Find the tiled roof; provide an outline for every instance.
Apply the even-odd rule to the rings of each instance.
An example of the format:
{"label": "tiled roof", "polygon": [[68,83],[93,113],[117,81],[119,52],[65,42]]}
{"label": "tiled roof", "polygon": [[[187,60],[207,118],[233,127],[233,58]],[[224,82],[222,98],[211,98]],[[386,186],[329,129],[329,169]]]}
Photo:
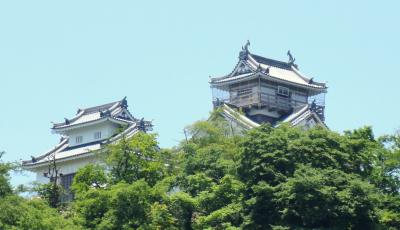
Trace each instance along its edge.
{"label": "tiled roof", "polygon": [[226,118],[230,120],[236,121],[240,126],[246,129],[249,129],[254,128],[259,126],[261,125],[257,123],[249,119],[249,118],[235,110],[228,105],[227,104],[223,104],[222,106],[222,110],[223,114],[222,115]]}
{"label": "tiled roof", "polygon": [[235,70],[230,74],[226,76],[217,78],[212,78],[210,84],[223,84],[229,82],[239,81],[243,79],[249,79],[252,77],[256,77],[260,76],[273,81],[282,81],[294,84],[305,87],[308,87],[316,89],[326,89],[326,85],[324,83],[320,83],[316,82],[311,79],[306,77],[297,69],[296,65],[284,62],[266,58],[256,55],[252,54],[248,51],[246,58],[240,60],[235,68],[236,69],[239,65],[243,64],[247,66],[250,72],[237,74]]}
{"label": "tiled roof", "polygon": [[[134,120],[133,117],[126,108],[127,108],[127,103],[126,98],[122,99],[122,100],[98,106],[83,109],[79,109],[75,117],[70,119],[65,119],[65,121],[60,123],[55,123],[52,128],[54,131],[67,128],[77,127],[76,126],[89,123],[107,118],[112,118],[116,119],[121,122],[131,122]],[[119,116],[124,110],[126,116],[123,117]]]}
{"label": "tiled roof", "polygon": [[[56,161],[58,161],[62,159],[73,157],[87,153],[89,153],[93,151],[98,150],[101,148],[101,144],[99,143],[92,143],[94,144],[79,147],[70,149],[67,148],[63,149],[60,151],[55,152],[55,157]],[[46,162],[53,160],[52,155],[48,155],[48,156],[43,158],[35,163],[37,164],[48,163]]]}
{"label": "tiled roof", "polygon": [[110,110],[116,107],[121,104],[123,100],[127,100],[125,98],[122,100],[105,104],[97,106],[86,108],[81,110],[84,111],[84,114],[87,114],[100,111],[109,110]]}
{"label": "tiled roof", "polygon": [[[27,168],[36,167],[49,164],[47,163],[53,159],[53,156],[55,156],[56,161],[62,161],[73,158],[78,157],[83,157],[97,150],[101,149],[103,145],[116,142],[124,136],[128,138],[132,136],[141,130],[139,122],[135,122],[129,126],[122,132],[107,140],[103,140],[84,144],[77,146],[69,147],[69,139],[65,138],[55,147],[41,156],[34,158],[30,160],[23,161],[23,167]],[[151,129],[151,123],[148,121],[146,121],[147,130]]]}
{"label": "tiled roof", "polygon": [[69,124],[71,125],[83,123],[90,121],[97,120],[101,118],[100,113],[101,112],[93,112],[95,113],[84,114],[77,119],[72,123]]}
{"label": "tiled roof", "polygon": [[255,60],[257,63],[261,63],[269,66],[273,66],[277,68],[291,70],[291,66],[289,63],[276,60],[263,57],[258,55],[252,54],[249,53],[248,56]]}
{"label": "tiled roof", "polygon": [[125,98],[120,101],[110,103],[94,107],[78,110],[77,114],[74,118],[70,119],[63,123],[54,124],[52,130],[67,130],[72,128],[95,124],[104,120],[109,120],[116,123],[128,125],[121,133],[117,134],[110,138],[105,140],[100,140],[95,142],[87,143],[75,146],[69,146],[69,137],[63,136],[59,144],[41,156],[34,157],[30,160],[23,161],[23,167],[28,168],[40,167],[47,164],[55,156],[56,161],[64,161],[72,158],[89,156],[94,151],[100,149],[103,145],[116,142],[124,136],[129,138],[141,130],[149,131],[153,128],[151,122],[134,118],[127,109],[127,102]]}
{"label": "tiled roof", "polygon": [[[326,127],[325,123],[311,110],[309,104],[304,106],[296,109],[290,114],[286,117],[281,119],[275,126],[276,127],[283,123],[288,122],[293,126],[297,126],[303,121],[307,119],[312,116],[315,117],[320,125]],[[258,123],[251,120],[246,116],[237,111],[229,105],[224,103],[222,106],[222,112],[224,117],[234,121],[243,128],[248,129],[255,128],[262,125]]]}

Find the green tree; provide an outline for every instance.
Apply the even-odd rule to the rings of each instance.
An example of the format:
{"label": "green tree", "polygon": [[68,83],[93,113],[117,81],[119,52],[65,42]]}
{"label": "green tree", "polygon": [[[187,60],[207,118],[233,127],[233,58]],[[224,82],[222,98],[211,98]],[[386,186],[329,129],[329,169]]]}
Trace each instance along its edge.
{"label": "green tree", "polygon": [[[80,226],[74,224],[71,219],[66,219],[61,215],[57,209],[51,208],[45,200],[39,199],[35,199],[27,200],[13,193],[12,188],[9,182],[9,171],[13,168],[13,164],[0,162],[0,229],[9,230],[19,229],[26,230],[37,230],[70,229],[80,229]],[[0,156],[1,157],[3,153],[1,153]]]}
{"label": "green tree", "polygon": [[50,207],[54,208],[58,208],[61,204],[61,202],[60,197],[64,194],[64,190],[60,184],[52,182],[45,184],[36,184],[33,190],[35,192],[50,205]]}
{"label": "green tree", "polygon": [[179,229],[177,225],[179,221],[175,218],[174,218],[167,205],[156,202],[151,205],[150,217],[151,223],[150,221],[149,227],[150,229],[159,230],[175,230]]}
{"label": "green tree", "polygon": [[307,166],[299,166],[294,175],[285,182],[278,186],[274,195],[282,219],[285,224],[296,227],[339,229],[374,229],[377,222],[377,214],[374,209],[377,202],[377,197],[376,190],[373,185],[361,180],[360,177],[353,174],[348,174],[336,169],[318,169]]}
{"label": "green tree", "polygon": [[378,157],[378,161],[375,165],[374,172],[376,177],[374,178],[377,186],[378,186],[383,190],[391,194],[400,194],[400,131],[397,131],[395,134],[382,136],[379,140],[381,144],[387,147],[383,151],[379,152]]}
{"label": "green tree", "polygon": [[0,151],[0,198],[4,197],[7,195],[12,193],[12,189],[10,184],[9,181],[9,170],[12,168],[10,164],[8,163],[3,163],[1,159],[4,154],[4,152]]}
{"label": "green tree", "polygon": [[49,207],[47,203],[40,200],[26,200],[22,198],[15,195],[10,195],[4,198],[0,198],[0,229],[8,229],[37,230],[72,229],[82,229],[73,223],[72,220],[65,219],[57,210]]}
{"label": "green tree", "polygon": [[78,215],[77,219],[85,228],[98,229],[148,229],[152,221],[151,216],[152,204],[157,201],[157,194],[154,194],[150,186],[143,180],[139,180],[129,184],[122,182],[118,183],[105,190],[91,189],[76,200],[75,204]]}
{"label": "green tree", "polygon": [[73,204],[73,210],[76,215],[74,218],[77,223],[87,229],[96,229],[99,224],[106,221],[104,218],[105,214],[110,210],[111,195],[108,190],[98,189],[89,189],[88,191],[80,193],[76,198]]}
{"label": "green tree", "polygon": [[244,193],[244,227],[248,229],[271,229],[275,226],[300,228],[373,229],[381,222],[379,218],[385,216],[388,223],[396,224],[392,221],[398,211],[391,209],[384,209],[382,203],[383,191],[376,181],[382,181],[382,175],[394,179],[393,174],[384,173],[377,173],[375,169],[380,165],[387,165],[385,161],[379,161],[379,156],[387,151],[384,145],[375,139],[371,128],[366,127],[352,131],[348,131],[343,135],[318,127],[308,130],[295,129],[284,124],[277,128],[273,128],[267,125],[251,130],[246,136],[242,143],[240,164],[238,168],[238,175],[247,188]]}
{"label": "green tree", "polygon": [[320,127],[305,130],[281,124],[277,129],[266,124],[247,132],[236,129],[214,112],[208,121],[200,121],[185,129],[186,138],[174,149],[159,149],[155,134],[141,133],[107,146],[104,167],[89,165],[79,170],[74,179],[72,187],[76,197],[71,210],[50,208],[45,200],[27,200],[14,194],[8,180],[9,164],[0,163],[0,229],[111,229],[271,229],[400,229],[400,182],[400,138],[398,134],[375,138],[369,126],[340,134]]}
{"label": "green tree", "polygon": [[151,185],[153,185],[167,175],[168,170],[164,162],[161,161],[162,157],[160,153],[155,134],[148,134],[141,132],[139,132],[129,139],[124,137],[115,144],[110,144],[107,148],[107,163],[110,168],[111,176],[114,184],[115,183],[122,181],[129,183],[142,179]]}
{"label": "green tree", "polygon": [[193,229],[192,224],[192,219],[194,215],[196,208],[197,204],[195,199],[186,193],[182,192],[178,192],[171,195],[168,200],[168,207],[169,211],[174,217],[177,221],[177,225],[180,229],[189,230]]}
{"label": "green tree", "polygon": [[106,174],[104,168],[99,165],[97,165],[89,164],[84,167],[80,168],[75,175],[73,180],[72,191],[73,191],[79,194],[87,191],[91,188],[100,188],[105,187],[108,181],[107,175]]}
{"label": "green tree", "polygon": [[199,215],[196,220],[196,225],[198,229],[210,228],[211,229],[222,229],[238,227],[241,225],[242,221],[241,211],[242,205],[241,207],[242,196],[244,188],[244,184],[239,181],[232,175],[227,175],[221,179],[219,183],[212,186],[210,190],[201,192],[197,198]]}

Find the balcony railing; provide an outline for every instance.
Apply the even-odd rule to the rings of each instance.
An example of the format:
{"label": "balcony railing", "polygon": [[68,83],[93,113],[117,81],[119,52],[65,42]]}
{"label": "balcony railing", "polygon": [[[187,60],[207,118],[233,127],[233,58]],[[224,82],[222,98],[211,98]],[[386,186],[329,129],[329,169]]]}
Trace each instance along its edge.
{"label": "balcony railing", "polygon": [[245,107],[255,105],[261,106],[265,106],[269,108],[284,111],[288,111],[294,107],[307,104],[307,102],[303,102],[282,96],[269,94],[260,92],[251,92],[235,96],[230,98],[229,102],[234,105],[238,107]]}

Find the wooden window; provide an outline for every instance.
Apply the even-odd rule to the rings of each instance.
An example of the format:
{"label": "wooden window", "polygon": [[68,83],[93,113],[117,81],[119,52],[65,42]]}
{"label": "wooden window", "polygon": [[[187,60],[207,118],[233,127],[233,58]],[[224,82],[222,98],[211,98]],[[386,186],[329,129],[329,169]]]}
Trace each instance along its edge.
{"label": "wooden window", "polygon": [[307,94],[302,92],[296,91],[292,91],[291,98],[296,101],[299,102],[303,103],[307,103]]}
{"label": "wooden window", "polygon": [[65,202],[72,201],[73,197],[73,194],[70,188],[72,184],[74,175],[75,175],[73,172],[72,174],[62,175],[61,176],[61,183],[60,183],[64,190],[65,190],[65,195],[64,193],[61,197],[61,202]]}
{"label": "wooden window", "polygon": [[252,92],[252,88],[241,88],[243,89],[240,89],[237,91],[237,95],[240,96],[246,96],[251,94]]}
{"label": "wooden window", "polygon": [[278,90],[277,94],[279,95],[288,97],[290,92],[289,89],[289,88],[281,86],[278,86]]}
{"label": "wooden window", "polygon": [[270,87],[272,86],[262,85],[261,88],[261,93],[271,95],[275,95],[276,93],[276,88]]}
{"label": "wooden window", "polygon": [[61,183],[62,187],[66,190],[69,190],[73,180],[74,174],[68,174],[66,175],[62,175],[61,178]]}
{"label": "wooden window", "polygon": [[83,142],[83,137],[81,136],[76,136],[76,143],[78,144]]}
{"label": "wooden window", "polygon": [[97,139],[95,140],[100,139],[101,139],[101,131],[97,131],[99,132],[95,132],[94,135],[94,139]]}

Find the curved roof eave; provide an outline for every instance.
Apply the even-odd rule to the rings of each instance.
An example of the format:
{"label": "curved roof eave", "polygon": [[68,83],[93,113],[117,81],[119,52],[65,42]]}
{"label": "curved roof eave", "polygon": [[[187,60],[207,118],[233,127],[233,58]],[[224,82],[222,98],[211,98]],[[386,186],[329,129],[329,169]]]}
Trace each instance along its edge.
{"label": "curved roof eave", "polygon": [[119,124],[131,124],[132,122],[127,120],[119,119],[111,117],[103,117],[95,120],[89,121],[83,123],[68,125],[69,126],[51,128],[52,132],[56,132],[55,133],[67,131],[78,128],[84,127],[90,125],[101,123],[104,121],[110,121]]}
{"label": "curved roof eave", "polygon": [[267,80],[271,80],[275,82],[285,83],[288,84],[302,88],[310,89],[314,91],[324,92],[328,91],[326,86],[320,86],[316,85],[316,86],[301,84],[282,79],[266,74],[260,72],[256,72],[256,73],[249,74],[245,74],[234,77],[231,79],[228,78],[222,82],[211,82],[209,83],[213,86],[224,86],[229,84],[236,83],[246,80],[250,80],[258,78],[256,77],[261,77]]}
{"label": "curved roof eave", "polygon": [[[136,134],[139,130],[137,125],[135,124],[131,124],[130,126],[121,133],[109,139],[104,140],[100,143],[101,145],[105,144],[114,143],[120,140],[120,139],[124,134],[128,137],[130,137]],[[84,153],[79,153],[81,154],[56,159],[57,164],[58,163],[66,161],[73,160],[85,157],[91,156],[94,151],[98,151],[99,150],[94,150],[93,152],[92,150]],[[23,167],[28,170],[31,169],[40,168],[44,166],[47,166],[49,161],[35,162],[28,161],[24,161],[23,163]],[[51,151],[39,157],[42,159],[47,156],[48,156],[54,152],[54,148],[53,151]],[[98,149],[101,150],[102,148]]]}

